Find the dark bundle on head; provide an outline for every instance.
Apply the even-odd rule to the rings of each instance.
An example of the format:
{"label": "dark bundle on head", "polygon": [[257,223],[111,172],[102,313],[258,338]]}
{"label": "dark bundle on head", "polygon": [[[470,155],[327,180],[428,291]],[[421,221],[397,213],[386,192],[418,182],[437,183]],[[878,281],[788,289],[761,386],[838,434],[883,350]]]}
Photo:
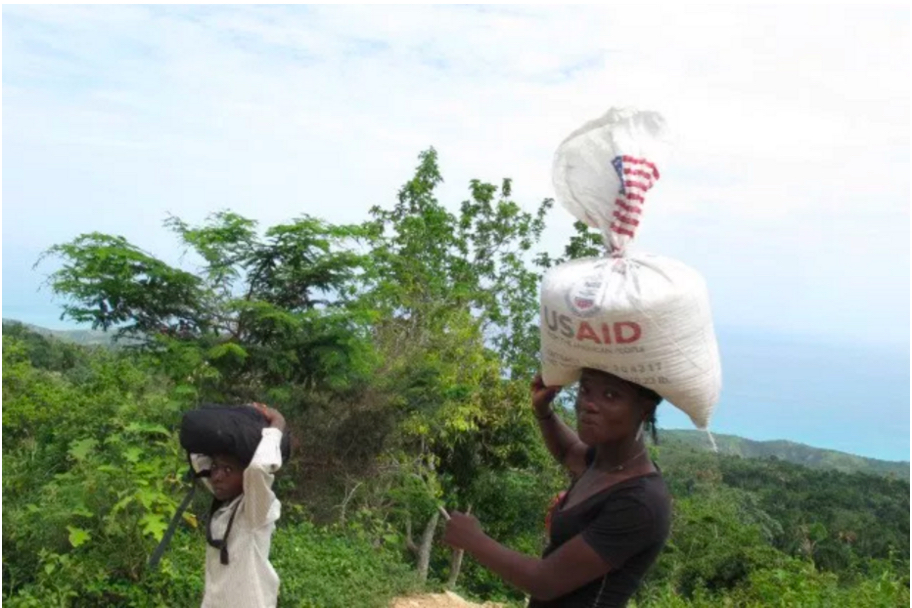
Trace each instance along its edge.
{"label": "dark bundle on head", "polygon": [[[181,446],[190,453],[211,455],[230,455],[238,459],[245,468],[249,465],[262,437],[262,430],[268,426],[265,416],[255,408],[248,406],[231,406],[207,404],[200,408],[185,413],[181,424],[180,435]],[[288,433],[283,433],[281,448],[283,462],[287,461],[290,455],[290,439]]]}

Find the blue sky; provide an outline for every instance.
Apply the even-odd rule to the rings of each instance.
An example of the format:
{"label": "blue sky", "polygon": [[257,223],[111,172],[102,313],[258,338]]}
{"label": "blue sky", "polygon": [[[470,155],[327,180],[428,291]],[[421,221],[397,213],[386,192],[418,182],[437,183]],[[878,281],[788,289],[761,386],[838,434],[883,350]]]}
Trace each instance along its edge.
{"label": "blue sky", "polygon": [[[440,197],[454,208],[465,198],[469,179],[514,178],[514,197],[529,209],[553,193],[549,170],[556,145],[575,128],[613,106],[633,106],[663,112],[674,138],[674,152],[651,196],[637,247],[681,259],[706,276],[719,327],[795,336],[805,341],[861,343],[909,353],[909,14],[906,8],[784,6],[763,8],[659,9],[608,8],[46,6],[3,6],[3,227],[4,315],[56,326],[56,310],[32,266],[42,249],[90,230],[121,234],[170,262],[181,257],[161,223],[169,212],[192,222],[227,207],[270,225],[306,212],[340,222],[362,220],[371,206],[390,204],[415,165],[418,152],[432,145],[438,149],[446,182]],[[573,217],[558,207],[551,213],[545,244],[556,253],[569,233]]]}

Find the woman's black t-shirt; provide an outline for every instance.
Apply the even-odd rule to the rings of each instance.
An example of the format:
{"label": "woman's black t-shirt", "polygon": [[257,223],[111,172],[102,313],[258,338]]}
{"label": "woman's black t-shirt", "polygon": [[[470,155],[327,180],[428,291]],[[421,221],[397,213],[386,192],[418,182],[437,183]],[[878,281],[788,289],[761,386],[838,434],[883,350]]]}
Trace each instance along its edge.
{"label": "woman's black t-shirt", "polygon": [[[531,600],[528,608],[622,608],[640,585],[646,573],[656,560],[668,538],[671,522],[671,498],[660,471],[626,480],[612,486],[565,510],[568,492],[555,508],[551,517],[550,542],[544,553],[545,557],[578,534],[612,567],[607,574],[565,595],[550,601]],[[587,464],[591,464],[594,454],[592,449],[587,455]]]}

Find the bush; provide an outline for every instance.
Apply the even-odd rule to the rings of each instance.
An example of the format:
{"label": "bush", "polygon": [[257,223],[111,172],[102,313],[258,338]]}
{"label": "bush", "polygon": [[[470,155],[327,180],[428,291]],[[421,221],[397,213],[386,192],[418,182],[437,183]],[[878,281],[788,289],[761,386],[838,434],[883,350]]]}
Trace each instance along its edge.
{"label": "bush", "polygon": [[167,385],[126,356],[84,349],[84,376],[77,386],[61,374],[31,367],[24,342],[4,336],[3,549],[3,581],[6,600],[23,605],[117,605],[124,599],[123,590],[134,587],[141,578],[146,560],[176,507],[175,490],[185,466],[173,427],[184,404],[170,397]]}
{"label": "bush", "polygon": [[415,586],[411,567],[403,561],[400,552],[374,545],[353,531],[334,527],[319,527],[306,521],[278,528],[274,536],[271,560],[280,577],[280,605],[301,608],[347,608],[355,606],[367,608],[385,607],[394,596],[409,592]]}

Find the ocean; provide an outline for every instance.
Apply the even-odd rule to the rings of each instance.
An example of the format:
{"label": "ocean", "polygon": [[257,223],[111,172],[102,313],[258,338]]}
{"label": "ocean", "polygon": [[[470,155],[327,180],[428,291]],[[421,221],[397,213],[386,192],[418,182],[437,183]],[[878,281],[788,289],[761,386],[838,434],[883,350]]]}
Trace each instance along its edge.
{"label": "ocean", "polygon": [[[815,337],[790,336],[746,330],[717,328],[723,367],[723,389],[721,398],[713,414],[710,430],[757,440],[782,439],[884,460],[910,460],[910,359],[908,346],[851,343]],[[659,428],[694,428],[686,416],[665,402],[660,408],[658,415]]]}

